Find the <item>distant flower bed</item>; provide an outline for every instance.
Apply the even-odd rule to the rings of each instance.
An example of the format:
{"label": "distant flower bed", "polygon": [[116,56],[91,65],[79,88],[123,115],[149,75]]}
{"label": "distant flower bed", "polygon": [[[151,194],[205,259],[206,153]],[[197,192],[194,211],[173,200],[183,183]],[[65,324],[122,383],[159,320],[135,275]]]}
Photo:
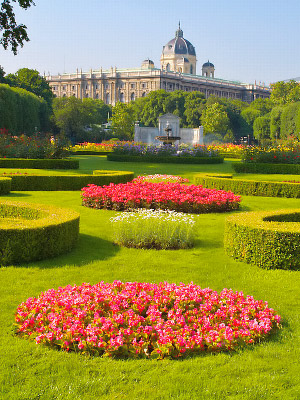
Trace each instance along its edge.
{"label": "distant flower bed", "polygon": [[215,145],[209,145],[206,147],[210,150],[216,151],[222,154],[230,156],[241,157],[243,150],[248,146],[243,145],[239,145],[228,143],[223,143],[225,144]]}
{"label": "distant flower bed", "polygon": [[80,143],[74,146],[72,146],[70,150],[73,152],[87,151],[96,152],[112,152],[115,146],[123,145],[133,143],[131,142],[123,141],[119,141],[117,142],[108,142],[94,143],[86,142]]}
{"label": "distant flower bed", "polygon": [[25,135],[17,136],[13,136],[4,129],[0,129],[0,158],[14,158],[37,159],[57,159],[64,158],[68,153],[66,149],[66,142],[61,139],[55,139],[51,136],[44,137],[36,135],[30,137]]}
{"label": "distant flower bed", "polygon": [[249,163],[266,163],[289,164],[300,164],[300,147],[287,147],[281,146],[270,148],[265,149],[260,147],[250,146],[244,149],[242,155],[242,161]]}
{"label": "distant flower bed", "polygon": [[164,182],[183,183],[188,183],[189,179],[178,176],[162,174],[156,174],[154,175],[139,176],[136,178],[134,178],[132,182],[136,183],[149,182],[157,183],[158,182]]}
{"label": "distant flower bed", "polygon": [[164,156],[185,157],[209,157],[218,156],[218,150],[209,149],[203,145],[191,146],[183,144],[179,145],[159,145],[161,146],[153,145],[140,144],[131,142],[122,144],[118,142],[114,147],[113,152],[117,154],[124,155],[149,156],[153,157],[154,156],[160,157]]}
{"label": "distant flower bed", "polygon": [[204,188],[199,185],[188,185],[177,183],[170,183],[158,182],[160,183],[145,182],[139,183],[129,182],[124,184],[112,184],[105,186],[89,185],[82,189],[82,204],[88,207],[101,209],[126,210],[139,208],[158,209],[166,209],[190,213],[203,213],[229,211],[238,209],[240,202],[240,196],[236,196],[231,192]]}
{"label": "distant flower bed", "polygon": [[194,243],[194,216],[173,211],[139,209],[137,212],[124,212],[117,216],[110,219],[113,225],[114,237],[114,242],[122,246],[149,249],[183,249],[192,247]]}
{"label": "distant flower bed", "polygon": [[15,319],[16,323],[16,333],[37,343],[64,350],[100,356],[162,359],[167,357],[175,359],[189,355],[232,350],[261,341],[274,329],[279,326],[280,317],[265,301],[256,300],[251,296],[244,296],[242,292],[235,292],[230,289],[223,289],[220,294],[208,288],[202,289],[193,283],[176,285],[165,282],[160,284],[116,281],[112,283],[101,282],[95,285],[84,283],[79,286],[68,286],[46,291],[37,298],[29,298],[17,308]]}

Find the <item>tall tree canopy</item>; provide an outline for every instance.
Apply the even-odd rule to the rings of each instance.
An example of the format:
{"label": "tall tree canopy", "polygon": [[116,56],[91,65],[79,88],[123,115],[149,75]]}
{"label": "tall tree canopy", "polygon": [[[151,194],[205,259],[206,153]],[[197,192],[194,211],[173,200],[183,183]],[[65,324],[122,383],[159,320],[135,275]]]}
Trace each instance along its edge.
{"label": "tall tree canopy", "polygon": [[45,78],[41,76],[37,70],[30,69],[26,68],[21,68],[14,74],[8,74],[5,79],[10,86],[19,87],[31,92],[44,99],[51,108],[52,100],[54,96],[52,91],[48,83]]}
{"label": "tall tree canopy", "polygon": [[17,2],[21,8],[26,9],[33,5],[35,5],[33,0],[2,0],[0,11],[0,31],[2,35],[0,42],[0,44],[6,49],[10,48],[16,56],[17,50],[19,46],[23,47],[24,42],[29,40],[27,33],[27,29],[26,25],[16,23],[15,14],[12,3]]}

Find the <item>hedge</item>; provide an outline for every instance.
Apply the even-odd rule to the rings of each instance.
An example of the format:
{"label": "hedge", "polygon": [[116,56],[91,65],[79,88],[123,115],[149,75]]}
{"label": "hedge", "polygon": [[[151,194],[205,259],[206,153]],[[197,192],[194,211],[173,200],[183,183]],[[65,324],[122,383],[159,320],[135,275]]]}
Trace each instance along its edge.
{"label": "hedge", "polygon": [[9,193],[11,189],[11,178],[6,178],[0,177],[0,195],[4,195]]}
{"label": "hedge", "polygon": [[15,168],[38,169],[79,169],[79,160],[73,159],[28,159],[6,158],[0,158],[0,168]]}
{"label": "hedge", "polygon": [[11,175],[11,190],[16,191],[63,191],[80,190],[89,184],[104,185],[108,185],[111,183],[125,183],[133,179],[135,173],[127,171],[94,171],[94,175],[20,175]]}
{"label": "hedge", "polygon": [[0,265],[6,265],[50,258],[69,251],[74,247],[77,241],[79,233],[79,214],[72,210],[64,209],[46,205],[32,204],[18,202],[4,201],[0,201]]}
{"label": "hedge", "polygon": [[239,195],[259,196],[276,197],[300,198],[300,183],[279,182],[269,181],[260,181],[236,179],[232,179],[232,175],[212,175],[200,174],[195,176],[194,180],[196,185],[203,185],[204,187],[222,190],[231,191]]}
{"label": "hedge", "polygon": [[299,269],[300,265],[300,209],[286,210],[242,213],[228,217],[225,222],[225,230],[224,245],[226,253],[238,260],[256,265],[265,268]]}
{"label": "hedge", "polygon": [[238,173],[251,173],[274,174],[300,174],[300,165],[294,164],[279,164],[257,163],[232,163],[233,169]]}
{"label": "hedge", "polygon": [[131,155],[115,154],[112,153],[107,155],[107,161],[134,162],[147,162],[164,163],[187,164],[214,164],[223,163],[224,158],[219,156],[209,157],[195,157],[165,156],[161,157],[157,156],[148,156],[144,155],[140,156],[135,155]]}

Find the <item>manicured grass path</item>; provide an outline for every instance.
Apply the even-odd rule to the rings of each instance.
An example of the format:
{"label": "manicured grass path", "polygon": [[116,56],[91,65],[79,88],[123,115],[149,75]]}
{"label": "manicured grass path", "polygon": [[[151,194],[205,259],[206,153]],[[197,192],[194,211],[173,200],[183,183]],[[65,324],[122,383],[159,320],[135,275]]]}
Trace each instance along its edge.
{"label": "manicured grass path", "polygon": [[[3,198],[69,207],[81,213],[81,234],[77,248],[69,254],[45,261],[0,268],[0,328],[1,332],[0,351],[0,400],[30,400],[163,399],[206,399],[217,400],[226,399],[247,400],[276,399],[300,399],[300,341],[299,337],[300,327],[299,315],[300,305],[300,271],[267,270],[235,261],[224,254],[223,245],[224,220],[227,214],[210,214],[197,216],[197,243],[195,248],[188,250],[166,251],[145,250],[121,248],[112,244],[109,218],[117,213],[111,211],[82,208],[79,192],[14,192]],[[50,288],[85,282],[93,284],[102,280],[110,282],[116,279],[127,281],[138,281],[187,283],[191,282],[220,291],[225,287],[251,294],[257,299],[263,299],[283,317],[283,328],[266,342],[232,353],[209,354],[179,361],[165,360],[160,362],[149,360],[116,360],[86,357],[78,354],[55,351],[14,336],[12,327],[16,306],[24,300]],[[83,170],[102,169],[133,170],[138,173],[159,173],[176,174],[191,178],[196,172],[232,172],[230,162],[221,166],[151,165],[112,163],[96,156],[81,156]],[[283,208],[300,208],[299,199],[243,197],[241,211],[268,210]]]}

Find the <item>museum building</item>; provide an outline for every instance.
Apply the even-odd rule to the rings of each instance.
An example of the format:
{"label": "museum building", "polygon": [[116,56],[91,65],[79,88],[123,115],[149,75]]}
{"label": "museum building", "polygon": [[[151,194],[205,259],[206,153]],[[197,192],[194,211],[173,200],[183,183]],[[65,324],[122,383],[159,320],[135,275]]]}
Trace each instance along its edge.
{"label": "museum building", "polygon": [[183,37],[183,32],[179,24],[175,37],[163,47],[161,58],[161,68],[155,68],[153,61],[147,59],[143,61],[140,68],[132,69],[119,69],[112,67],[108,70],[91,70],[87,73],[80,70],[70,74],[66,73],[55,76],[45,76],[55,96],[60,97],[69,97],[101,99],[107,104],[114,105],[118,102],[128,103],[140,97],[145,97],[152,91],[163,89],[169,92],[177,90],[192,91],[201,91],[206,98],[211,95],[250,102],[258,98],[266,98],[270,96],[270,88],[264,85],[249,84],[215,78],[215,67],[209,60],[202,65],[201,75],[196,74],[197,61],[195,48],[188,40]]}

